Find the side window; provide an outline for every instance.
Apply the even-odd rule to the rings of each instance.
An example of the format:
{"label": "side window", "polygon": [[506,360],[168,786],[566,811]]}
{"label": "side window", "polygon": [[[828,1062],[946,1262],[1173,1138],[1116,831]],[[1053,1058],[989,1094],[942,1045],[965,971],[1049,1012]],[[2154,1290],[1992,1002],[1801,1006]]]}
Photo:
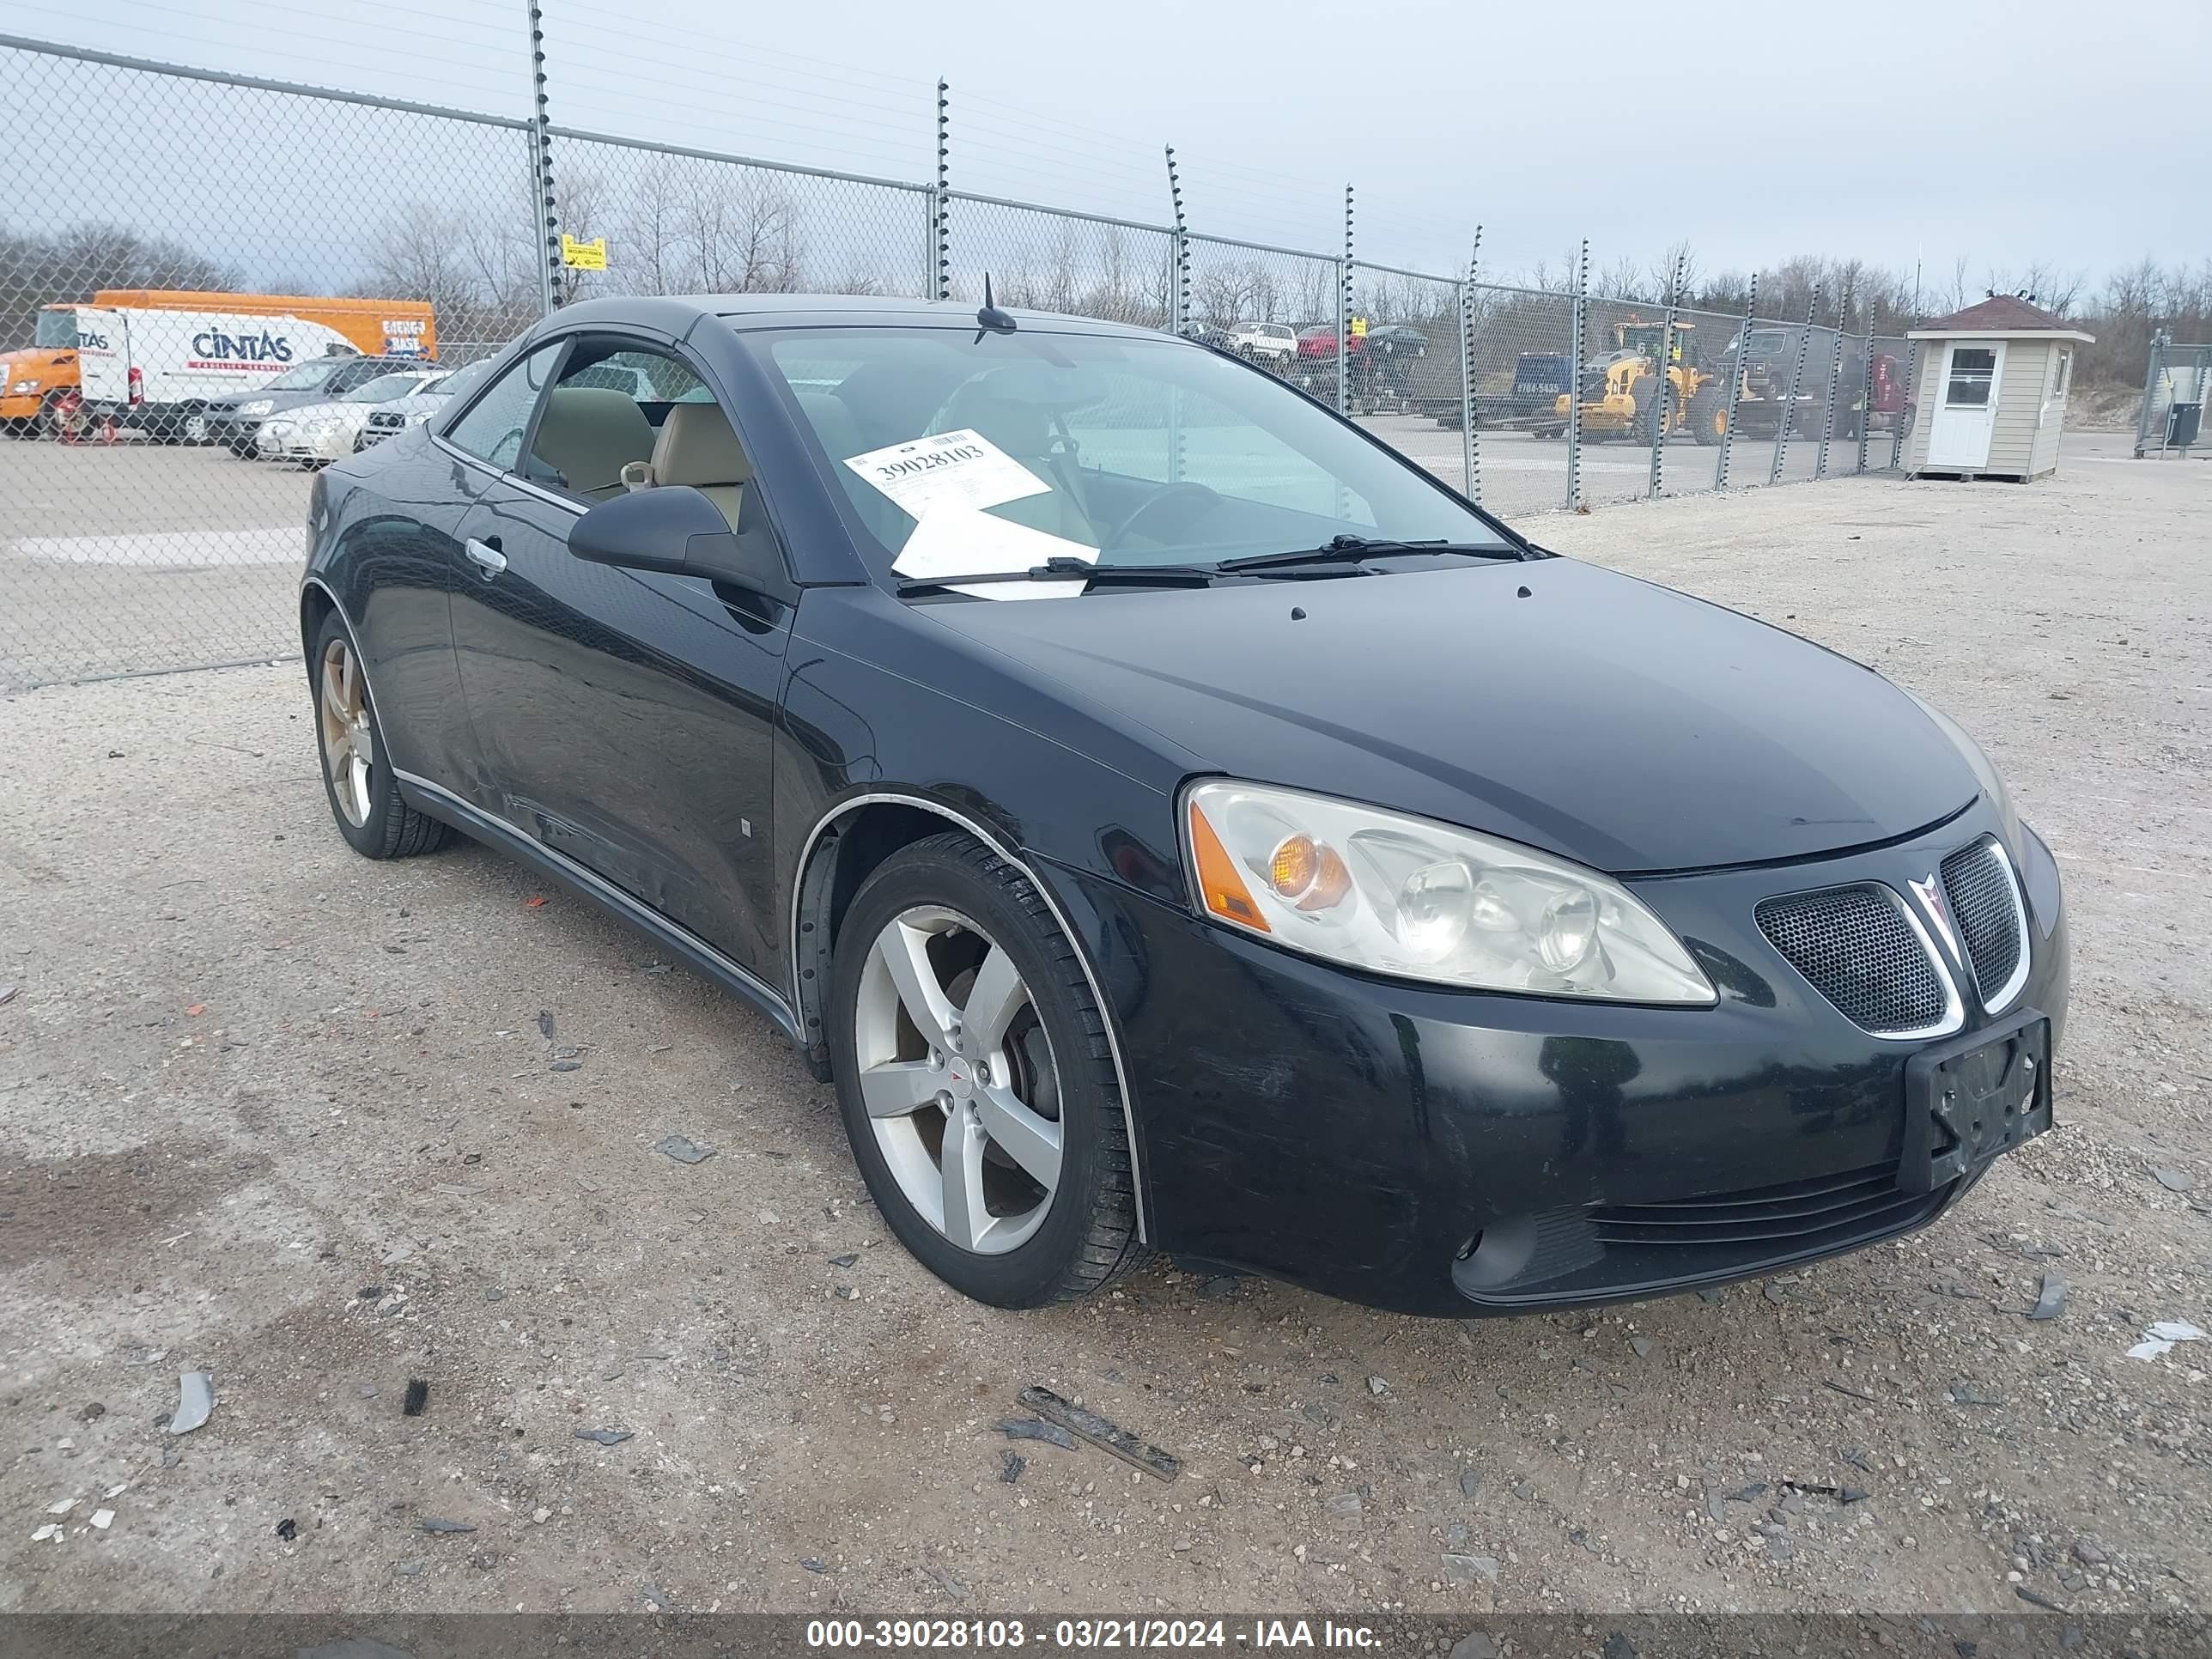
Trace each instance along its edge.
{"label": "side window", "polygon": [[587,339],[579,342],[549,395],[532,440],[531,476],[589,501],[601,501],[629,490],[679,485],[698,489],[720,510],[733,529],[745,533],[757,528],[757,511],[741,526],[752,470],[731,422],[700,376],[682,359],[657,349]]}
{"label": "side window", "polygon": [[561,347],[557,343],[537,349],[507,369],[443,435],[461,450],[503,470],[514,468],[520,459],[524,433]]}
{"label": "side window", "polygon": [[2055,353],[2056,365],[2051,396],[2055,399],[2063,398],[2067,391],[2072,353],[2069,349],[2060,349]]}

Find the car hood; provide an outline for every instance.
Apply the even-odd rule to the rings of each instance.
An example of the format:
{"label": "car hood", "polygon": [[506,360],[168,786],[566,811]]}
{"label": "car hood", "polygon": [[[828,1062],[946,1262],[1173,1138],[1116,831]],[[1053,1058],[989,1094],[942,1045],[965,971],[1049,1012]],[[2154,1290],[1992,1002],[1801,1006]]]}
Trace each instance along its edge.
{"label": "car hood", "polygon": [[1090,700],[1094,714],[1170,739],[1183,765],[1365,801],[1503,836],[1621,875],[1802,858],[1905,836],[1956,813],[1978,793],[1970,763],[1911,698],[1862,665],[1738,613],[1594,566],[1563,558],[1322,580],[1234,585],[1204,590],[1113,591],[1031,603],[953,602],[928,606],[931,617]]}
{"label": "car hood", "polygon": [[274,413],[295,424],[313,420],[332,418],[357,421],[365,423],[368,410],[379,405],[361,404],[333,400],[295,405],[280,404]]}

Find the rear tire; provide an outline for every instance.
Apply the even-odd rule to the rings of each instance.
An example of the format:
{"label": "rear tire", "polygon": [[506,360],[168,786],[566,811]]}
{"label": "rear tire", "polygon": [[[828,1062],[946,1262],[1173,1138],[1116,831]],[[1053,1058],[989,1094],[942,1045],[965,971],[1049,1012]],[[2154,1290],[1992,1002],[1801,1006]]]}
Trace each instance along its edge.
{"label": "rear tire", "polygon": [[385,744],[356,646],[342,617],[334,610],[319,630],[309,660],[319,754],[328,799],[337,827],[350,846],[365,857],[380,860],[413,856],[444,847],[453,836],[449,825],[411,808],[400,797],[396,778],[385,757]]}
{"label": "rear tire", "polygon": [[936,835],[899,851],[864,881],[839,927],[826,1009],[830,1049],[842,1113],[859,1170],[887,1224],[924,1266],[966,1297],[998,1307],[1031,1309],[1097,1291],[1141,1258],[1126,1121],[1104,1020],[1074,948],[1031,881],[967,835]]}

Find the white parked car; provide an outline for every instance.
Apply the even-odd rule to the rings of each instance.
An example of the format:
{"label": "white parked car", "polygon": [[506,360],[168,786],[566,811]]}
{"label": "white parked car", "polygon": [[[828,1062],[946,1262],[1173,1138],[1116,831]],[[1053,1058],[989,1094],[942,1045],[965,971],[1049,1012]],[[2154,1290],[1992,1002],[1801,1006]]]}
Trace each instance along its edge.
{"label": "white parked car", "polygon": [[308,466],[323,465],[353,454],[360,446],[372,409],[421,392],[450,377],[453,372],[428,366],[424,369],[397,372],[379,376],[335,400],[282,410],[264,419],[255,435],[256,452],[261,459],[295,459]]}
{"label": "white parked car", "polygon": [[408,428],[422,423],[456,397],[465,396],[484,378],[493,360],[487,358],[427,383],[416,391],[371,410],[357,444],[362,450],[401,433]]}
{"label": "white parked car", "polygon": [[1225,331],[1229,349],[1255,361],[1270,362],[1277,366],[1291,362],[1297,356],[1297,332],[1288,325],[1272,323],[1241,323],[1230,325]]}

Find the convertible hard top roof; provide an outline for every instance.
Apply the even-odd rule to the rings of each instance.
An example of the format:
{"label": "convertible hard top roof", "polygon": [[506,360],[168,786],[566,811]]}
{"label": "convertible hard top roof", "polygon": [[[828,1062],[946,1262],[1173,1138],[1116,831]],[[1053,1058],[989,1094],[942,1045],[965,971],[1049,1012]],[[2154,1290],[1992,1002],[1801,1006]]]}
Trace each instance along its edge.
{"label": "convertible hard top roof", "polygon": [[[736,329],[849,325],[855,326],[975,326],[977,305],[967,301],[935,301],[879,295],[759,294],[647,296],[597,299],[567,307],[557,314],[562,320],[642,325],[681,336],[703,317],[717,317]],[[1020,325],[1045,330],[1158,337],[1164,331],[1053,313],[1006,307]]]}

